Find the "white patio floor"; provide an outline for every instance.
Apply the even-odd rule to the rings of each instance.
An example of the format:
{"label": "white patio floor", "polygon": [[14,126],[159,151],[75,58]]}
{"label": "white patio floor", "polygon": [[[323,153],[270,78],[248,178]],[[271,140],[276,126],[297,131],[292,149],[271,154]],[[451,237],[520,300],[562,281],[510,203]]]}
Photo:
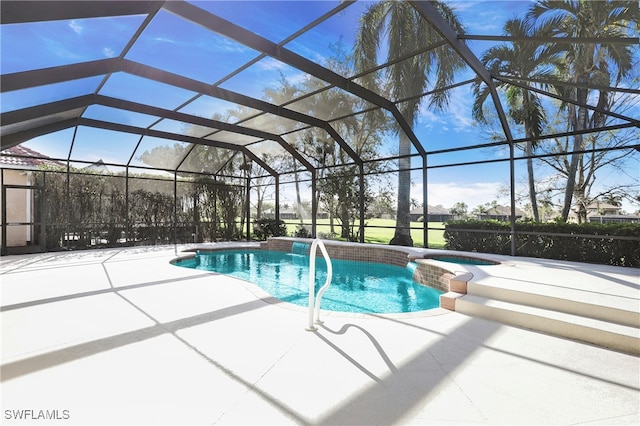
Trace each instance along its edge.
{"label": "white patio floor", "polygon": [[[438,309],[425,315],[369,316],[340,314],[324,315],[325,323],[317,332],[305,331],[307,310],[271,299],[253,286],[230,277],[177,267],[168,262],[177,255],[173,246],[0,257],[2,356],[1,382],[2,424],[352,424],[640,424],[640,358],[618,352]],[[635,269],[623,271],[633,285]],[[592,278],[607,283],[607,275],[598,273]],[[553,276],[553,267],[543,273]]]}

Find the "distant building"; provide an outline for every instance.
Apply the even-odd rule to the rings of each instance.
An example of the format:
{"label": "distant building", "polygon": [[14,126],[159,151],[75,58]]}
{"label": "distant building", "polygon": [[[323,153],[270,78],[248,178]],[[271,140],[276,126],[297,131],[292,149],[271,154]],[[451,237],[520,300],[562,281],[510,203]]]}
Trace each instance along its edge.
{"label": "distant building", "polygon": [[106,175],[111,174],[111,172],[102,159],[101,159],[96,162],[93,163],[88,166],[84,167],[83,170],[91,172],[97,174]]}
{"label": "distant building", "polygon": [[294,220],[299,218],[297,211],[293,210],[285,209],[281,209],[280,212],[280,219],[283,220]]}
{"label": "distant building", "polygon": [[[450,210],[440,205],[435,206],[427,205],[427,222],[444,222],[455,219],[455,216],[448,211]],[[420,207],[410,211],[410,221],[422,221],[424,213],[422,207]]]}
{"label": "distant building", "polygon": [[630,223],[640,223],[640,216],[635,215],[621,214],[621,207],[602,202],[595,202],[590,204],[586,207],[587,213],[587,222],[606,223],[621,223],[625,222]]}
{"label": "distant building", "polygon": [[[493,207],[484,213],[480,213],[475,215],[477,220],[488,220],[507,221],[511,221],[511,206],[506,206],[498,205],[495,207]],[[516,207],[515,210],[515,216],[516,220],[520,219],[526,215],[524,211]]]}
{"label": "distant building", "polygon": [[[298,211],[289,209],[280,209],[280,220],[296,220],[300,219]],[[329,213],[324,211],[318,211],[315,219],[329,219]],[[275,217],[275,213],[272,211],[263,213],[262,217],[272,219]]]}

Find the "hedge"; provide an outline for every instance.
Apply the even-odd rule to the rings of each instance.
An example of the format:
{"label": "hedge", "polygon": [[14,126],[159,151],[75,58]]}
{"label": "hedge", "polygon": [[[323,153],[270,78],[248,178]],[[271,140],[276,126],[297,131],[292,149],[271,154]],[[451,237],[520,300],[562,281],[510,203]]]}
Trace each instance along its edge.
{"label": "hedge", "polygon": [[[550,223],[516,222],[516,256],[522,256],[632,267],[640,267],[640,224],[630,223],[612,223],[608,224],[592,223],[577,224],[573,223]],[[473,221],[446,221],[444,235],[446,249],[463,251],[480,252],[511,255],[511,226],[510,222],[471,220]],[[623,237],[624,239],[608,238],[610,237]]]}
{"label": "hedge", "polygon": [[253,238],[259,241],[264,241],[271,237],[285,236],[287,232],[286,223],[282,220],[278,219],[262,218],[258,218],[254,220],[253,231]]}

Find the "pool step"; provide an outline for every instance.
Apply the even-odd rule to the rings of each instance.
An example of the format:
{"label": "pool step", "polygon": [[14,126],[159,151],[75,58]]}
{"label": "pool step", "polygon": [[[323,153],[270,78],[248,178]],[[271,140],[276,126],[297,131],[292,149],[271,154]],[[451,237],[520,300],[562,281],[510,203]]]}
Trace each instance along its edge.
{"label": "pool step", "polygon": [[455,310],[465,314],[481,317],[503,323],[589,343],[640,356],[640,328],[601,320],[545,308],[498,300],[472,294],[468,294],[455,300]]}
{"label": "pool step", "polygon": [[472,277],[466,284],[463,295],[452,293],[445,303],[450,303],[456,311],[559,336],[587,342],[621,351],[640,355],[640,310],[636,299],[584,289],[562,287],[542,284],[528,285],[521,281],[517,281],[493,278],[474,281]]}
{"label": "pool step", "polygon": [[561,288],[540,284],[525,286],[521,283],[514,282],[507,280],[485,280],[479,283],[471,280],[467,284],[466,292],[473,295],[506,302],[545,309],[632,327],[640,328],[640,307],[636,299],[598,292],[565,287]]}

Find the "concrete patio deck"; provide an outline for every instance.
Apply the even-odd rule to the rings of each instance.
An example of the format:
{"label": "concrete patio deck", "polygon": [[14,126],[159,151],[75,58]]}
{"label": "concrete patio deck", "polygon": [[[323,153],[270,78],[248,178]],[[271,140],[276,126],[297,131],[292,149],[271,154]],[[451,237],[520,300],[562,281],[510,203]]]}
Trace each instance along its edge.
{"label": "concrete patio deck", "polygon": [[[184,247],[163,246],[0,257],[2,356],[1,382],[2,424],[355,424],[640,424],[640,357],[441,309],[418,315],[373,316],[341,314],[322,315],[325,322],[317,332],[305,332],[307,310],[268,297],[254,286],[230,277],[177,267],[169,263]],[[597,268],[583,284],[592,290],[637,300],[640,289],[638,269]],[[523,262],[527,283],[538,280],[550,292],[548,282],[569,276],[560,261],[532,272],[531,259],[510,258],[513,263]]]}

